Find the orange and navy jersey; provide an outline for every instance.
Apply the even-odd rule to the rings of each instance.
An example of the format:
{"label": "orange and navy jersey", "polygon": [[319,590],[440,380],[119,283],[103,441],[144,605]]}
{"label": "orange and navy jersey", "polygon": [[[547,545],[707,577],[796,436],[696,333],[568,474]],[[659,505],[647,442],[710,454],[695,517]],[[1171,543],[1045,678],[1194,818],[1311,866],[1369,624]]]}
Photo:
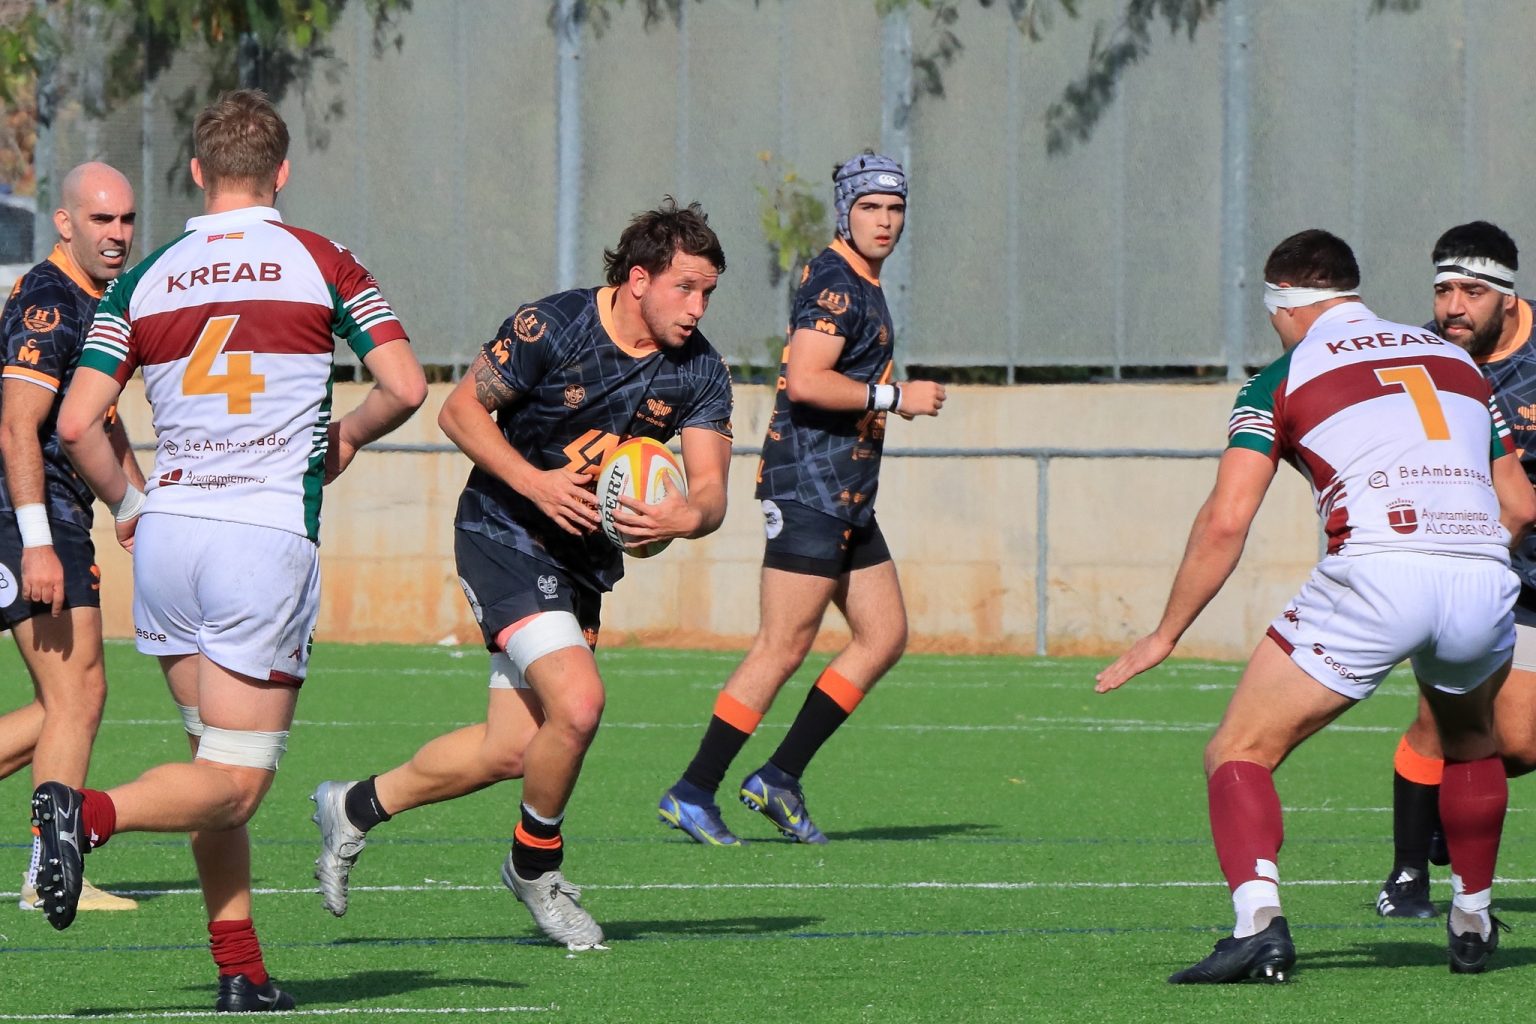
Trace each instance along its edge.
{"label": "orange and navy jersey", "polygon": [[1299,344],[1248,381],[1238,395],[1228,426],[1228,448],[1245,448],[1291,464],[1309,480],[1332,554],[1354,555],[1380,551],[1409,551],[1488,558],[1509,564],[1508,540],[1492,480],[1491,461],[1513,452],[1509,431],[1486,380],[1466,351],[1425,329],[1381,320],[1359,302],[1347,302],[1325,310]]}
{"label": "orange and navy jersey", "polygon": [[99,304],[80,364],[111,375],[121,384],[141,368],[157,434],[155,464],[148,482],[146,510],[276,528],[318,540],[322,486],[331,415],[333,362],[338,337],[361,358],[381,344],[406,340],[406,332],[371,275],[345,247],[318,234],[284,224],[275,208],[249,207],[189,219],[186,232],[112,282]]}
{"label": "orange and navy jersey", "polygon": [[[3,346],[3,380],[23,381],[53,392],[52,407],[39,429],[45,479],[47,512],[53,521],[91,527],[93,494],[62,451],[56,432],[57,415],[64,393],[73,377],[100,294],[60,244],[47,259],[30,270],[16,283],[0,315],[0,342]],[[15,510],[0,468],[0,511],[11,513]]]}
{"label": "orange and navy jersey", "polygon": [[891,381],[894,326],[879,282],[870,272],[867,262],[840,237],[808,264],[795,298],[773,411],[765,440],[756,493],[758,499],[786,500],[805,505],[856,526],[866,525],[873,515],[887,416],[885,412],[829,411],[789,400],[786,377],[795,331],[813,330],[844,339],[834,370],[862,383],[881,384]]}
{"label": "orange and navy jersey", "polygon": [[[1528,477],[1536,484],[1536,345],[1532,345],[1533,315],[1530,303],[1522,299],[1517,302],[1518,346],[1504,358],[1481,364],[1482,372],[1489,382],[1502,414],[1510,429],[1514,446]],[[1527,536],[1518,549],[1512,552],[1512,566],[1524,585],[1521,601],[1522,606],[1536,608],[1536,532]],[[1426,328],[1433,330],[1437,326],[1431,322]]]}
{"label": "orange and navy jersey", "polygon": [[[623,439],[642,436],[665,442],[687,428],[701,428],[731,437],[732,394],[729,370],[722,357],[697,329],[682,347],[635,353],[620,346],[611,315],[615,288],[569,290],[518,308],[482,350],[517,400],[498,412],[498,424],[509,444],[538,470],[563,469],[596,477],[604,461]],[[478,467],[472,470],[457,509],[456,527],[482,535],[560,569],[598,592],[607,592],[623,574],[622,553],[599,532],[580,538],[563,532],[529,500]]]}

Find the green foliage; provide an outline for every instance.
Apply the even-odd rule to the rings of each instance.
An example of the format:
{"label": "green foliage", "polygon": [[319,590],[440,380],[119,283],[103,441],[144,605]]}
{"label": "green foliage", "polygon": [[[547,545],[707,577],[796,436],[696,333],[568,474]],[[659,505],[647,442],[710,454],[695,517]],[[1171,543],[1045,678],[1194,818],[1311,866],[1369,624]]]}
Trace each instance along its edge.
{"label": "green foliage", "polygon": [[[89,22],[91,32],[109,41],[104,86],[99,95],[83,96],[90,114],[98,117],[117,104],[140,93],[144,85],[164,72],[178,53],[198,45],[209,53],[209,94],[240,86],[257,86],[280,100],[293,85],[307,83],[319,63],[334,57],[323,42],[348,4],[348,0],[56,0],[45,19],[35,8],[0,29],[0,95],[11,106],[22,90],[54,64],[69,58],[73,27]],[[412,7],[413,0],[361,0],[373,22],[375,51],[403,45],[397,18]],[[45,123],[49,112],[39,111]]]}
{"label": "green foliage", "polygon": [[[614,9],[626,7],[628,0],[575,0],[570,9],[570,21],[576,26],[591,25],[595,33],[602,34],[610,25]],[[667,20],[676,25],[681,18],[685,0],[635,0],[635,6],[641,10],[643,28],[648,29]],[[548,23],[552,29],[559,30],[561,18],[560,0],[550,0]]]}
{"label": "green foliage", "polygon": [[0,100],[7,109],[15,109],[29,96],[40,66],[54,59],[58,41],[38,9],[28,5],[17,18],[0,23]]}
{"label": "green foliage", "polygon": [[[1181,32],[1192,40],[1201,25],[1213,19],[1224,0],[1127,0],[1121,22],[1107,33],[1102,22],[1095,30],[1086,71],[1062,90],[1062,96],[1047,109],[1046,120],[1047,148],[1052,155],[1065,152],[1075,143],[1086,141],[1105,110],[1113,100],[1124,73],[1151,51],[1151,31],[1157,24],[1166,24],[1171,34]],[[1371,14],[1387,12],[1410,13],[1419,9],[1423,0],[1371,0]]]}
{"label": "green foliage", "polygon": [[758,185],[760,224],[774,262],[773,283],[777,283],[806,263],[826,244],[830,234],[826,205],[792,168],[777,161],[771,152],[764,151],[757,154],[772,182],[770,186]]}

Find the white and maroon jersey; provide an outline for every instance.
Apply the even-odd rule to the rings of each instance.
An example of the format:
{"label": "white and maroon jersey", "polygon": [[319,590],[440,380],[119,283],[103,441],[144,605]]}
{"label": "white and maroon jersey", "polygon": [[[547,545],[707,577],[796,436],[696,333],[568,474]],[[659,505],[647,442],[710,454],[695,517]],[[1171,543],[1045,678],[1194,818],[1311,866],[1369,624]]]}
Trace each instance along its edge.
{"label": "white and maroon jersey", "polygon": [[328,428],[335,338],[342,338],[360,358],[379,345],[407,337],[372,275],[344,247],[320,235],[283,224],[275,208],[253,207],[189,219],[187,232],[115,280],[99,304],[80,364],[112,375],[121,385],[141,366],[158,442],[145,511],[218,519],[281,529],[317,540]]}
{"label": "white and maroon jersey", "polygon": [[1492,484],[1491,461],[1514,450],[1508,429],[1479,368],[1462,349],[1424,329],[1382,320],[1361,304],[1353,301],[1326,309],[1298,345],[1248,381],[1238,395],[1228,426],[1229,447],[1242,447],[1291,463],[1309,480],[1328,538],[1328,553],[1352,555],[1378,551],[1416,551],[1490,558],[1509,564],[1508,534],[1499,520],[1499,503]]}

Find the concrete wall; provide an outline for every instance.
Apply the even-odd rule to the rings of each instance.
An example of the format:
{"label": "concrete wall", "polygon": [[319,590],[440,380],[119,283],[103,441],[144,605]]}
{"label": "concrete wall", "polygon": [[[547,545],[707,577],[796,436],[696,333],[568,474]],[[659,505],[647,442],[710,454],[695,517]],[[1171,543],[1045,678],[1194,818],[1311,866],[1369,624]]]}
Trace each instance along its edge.
{"label": "concrete wall", "polygon": [[[880,519],[900,566],[916,649],[1034,652],[1036,635],[1037,467],[1033,458],[887,458],[879,501]],[[1049,466],[1047,632],[1049,653],[1105,654],[1156,624],[1193,517],[1214,479],[1215,460],[1119,459],[1054,459]],[[479,638],[453,569],[451,521],[469,463],[460,454],[365,453],[327,493],[322,538],[324,597],[317,638],[329,641],[474,642]],[[1220,448],[1235,387],[1223,385],[1101,385],[998,388],[956,387],[940,419],[892,423],[887,444],[894,447]],[[762,524],[751,494],[757,458],[739,455],[733,462],[729,513],[720,532],[697,542],[679,542],[651,561],[635,562],[605,606],[603,642],[743,646],[755,630]],[[1235,576],[1186,638],[1181,654],[1236,658],[1244,656],[1299,585],[1318,555],[1318,532],[1307,488],[1298,475],[1283,466]],[[130,565],[106,528],[97,528],[108,636],[131,636]],[[759,444],[771,407],[768,387],[737,388],[736,434],[741,445]],[[445,444],[434,420],[448,386],[435,386],[425,409],[391,440]],[[121,403],[131,433],[139,441],[153,438],[137,380]],[[362,385],[337,386],[338,413],[362,399]],[[831,612],[824,643],[835,644],[844,624]]]}

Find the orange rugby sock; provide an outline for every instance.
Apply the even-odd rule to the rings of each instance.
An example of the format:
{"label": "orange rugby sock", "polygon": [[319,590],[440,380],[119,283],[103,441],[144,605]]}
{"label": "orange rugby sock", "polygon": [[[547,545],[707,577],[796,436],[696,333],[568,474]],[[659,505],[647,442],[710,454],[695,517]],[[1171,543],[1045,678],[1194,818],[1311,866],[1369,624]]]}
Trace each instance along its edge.
{"label": "orange rugby sock", "polygon": [[1405,735],[1397,747],[1394,758],[1394,768],[1396,773],[1408,781],[1422,785],[1437,786],[1443,781],[1444,761],[1438,758],[1427,757],[1413,750]]}

